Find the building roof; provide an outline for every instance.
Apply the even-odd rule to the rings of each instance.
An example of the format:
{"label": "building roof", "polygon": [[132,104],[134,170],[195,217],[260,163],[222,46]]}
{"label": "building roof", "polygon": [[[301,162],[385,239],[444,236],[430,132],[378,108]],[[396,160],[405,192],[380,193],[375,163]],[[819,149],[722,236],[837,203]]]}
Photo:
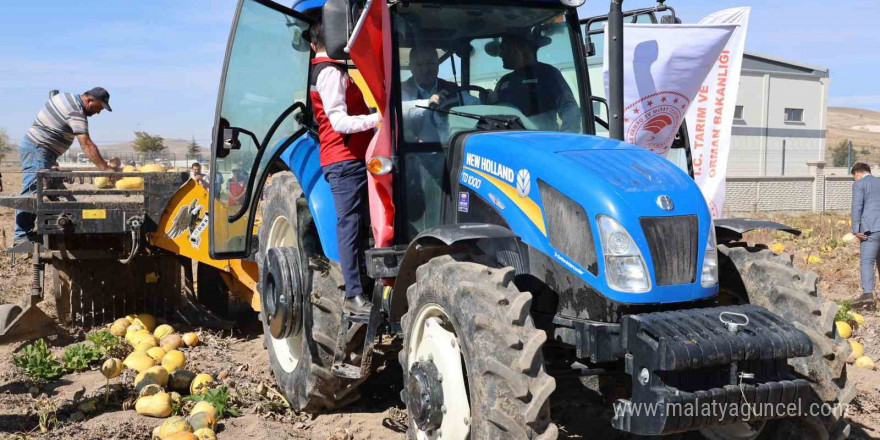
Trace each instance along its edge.
{"label": "building roof", "polygon": [[773,56],[755,53],[750,51],[745,51],[741,70],[745,71],[771,73],[782,73],[804,75],[819,78],[828,78],[830,73],[828,68],[803,63],[789,60]]}

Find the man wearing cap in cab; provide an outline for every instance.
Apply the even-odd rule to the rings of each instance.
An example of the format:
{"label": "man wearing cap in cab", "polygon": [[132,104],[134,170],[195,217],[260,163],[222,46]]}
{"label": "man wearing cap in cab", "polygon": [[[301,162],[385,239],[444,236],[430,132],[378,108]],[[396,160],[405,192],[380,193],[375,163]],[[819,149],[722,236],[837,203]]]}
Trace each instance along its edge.
{"label": "man wearing cap in cab", "polygon": [[[22,188],[21,195],[31,195],[35,193],[37,185],[35,171],[49,169],[57,164],[57,158],[66,152],[76,138],[87,157],[102,171],[114,171],[101,156],[97,147],[90,138],[88,127],[88,118],[99,113],[103,110],[112,111],[109,104],[110,94],[103,87],[95,87],[81,94],[67,93],[58,93],[51,97],[40,110],[35,120],[18,146],[19,157],[22,173]],[[15,225],[15,239],[16,245],[27,239],[28,235],[34,227],[35,214],[16,210]]]}

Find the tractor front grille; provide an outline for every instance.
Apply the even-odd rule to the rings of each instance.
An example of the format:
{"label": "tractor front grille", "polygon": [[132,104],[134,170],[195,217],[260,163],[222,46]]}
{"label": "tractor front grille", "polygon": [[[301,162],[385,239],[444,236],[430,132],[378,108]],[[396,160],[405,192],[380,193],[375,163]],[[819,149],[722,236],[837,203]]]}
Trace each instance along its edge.
{"label": "tractor front grille", "polygon": [[642,217],[640,220],[651,254],[657,285],[661,286],[693,283],[697,272],[697,263],[699,236],[698,229],[698,219],[696,215],[684,215],[686,216]]}

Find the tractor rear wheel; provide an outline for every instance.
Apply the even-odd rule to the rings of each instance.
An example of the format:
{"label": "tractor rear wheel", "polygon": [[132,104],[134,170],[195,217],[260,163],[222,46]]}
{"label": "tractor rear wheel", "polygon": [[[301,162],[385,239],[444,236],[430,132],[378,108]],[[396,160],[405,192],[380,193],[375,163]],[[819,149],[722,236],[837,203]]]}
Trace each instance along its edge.
{"label": "tractor rear wheel", "polygon": [[551,440],[557,437],[557,428],[549,419],[549,398],[555,387],[555,380],[545,372],[542,349],[547,334],[536,329],[530,314],[531,293],[519,291],[513,284],[514,272],[512,268],[493,268],[477,263],[458,261],[449,255],[434,258],[417,269],[416,283],[407,290],[409,310],[401,320],[406,340],[399,356],[404,373],[405,390],[401,393],[409,412],[409,437],[413,439],[476,440],[503,438],[517,440],[534,439]]}
{"label": "tractor rear wheel", "polygon": [[[296,411],[315,413],[325,412],[355,401],[360,397],[357,389],[362,379],[356,381],[335,377],[331,371],[344,294],[342,277],[337,265],[331,264],[323,255],[302,189],[291,172],[274,174],[271,184],[265,188],[265,199],[262,203],[262,223],[259,228],[260,249],[257,258],[261,280],[259,288],[262,305],[261,318],[271,366],[278,386]],[[299,290],[301,303],[297,307],[302,316],[293,321],[300,323],[290,336],[274,338],[269,326],[270,318],[267,314],[267,296],[272,295],[275,289]],[[287,248],[300,262],[295,265],[301,274],[289,278],[302,285],[264,285],[265,273],[269,270],[267,255],[271,248]],[[349,357],[359,345],[353,341],[347,347]]]}
{"label": "tractor rear wheel", "polygon": [[702,431],[709,439],[742,440],[762,439],[774,440],[807,438],[837,440],[847,438],[850,429],[842,415],[843,406],[849,404],[855,394],[854,384],[847,381],[846,362],[850,349],[848,342],[837,334],[834,321],[838,308],[837,304],[824,298],[817,285],[818,277],[815,273],[795,268],[792,255],[778,255],[763,247],[748,247],[743,242],[719,247],[720,300],[722,304],[753,304],[761,306],[789,321],[809,336],[813,343],[813,354],[808,357],[793,359],[789,361],[796,375],[810,381],[813,389],[813,403],[825,404],[827,408],[836,408],[836,414],[777,420],[758,425],[741,424]]}

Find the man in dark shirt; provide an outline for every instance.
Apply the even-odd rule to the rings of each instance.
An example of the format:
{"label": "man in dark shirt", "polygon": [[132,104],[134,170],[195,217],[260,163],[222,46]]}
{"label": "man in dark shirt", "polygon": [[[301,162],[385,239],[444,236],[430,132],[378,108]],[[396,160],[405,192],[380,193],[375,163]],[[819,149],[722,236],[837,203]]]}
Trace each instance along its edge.
{"label": "man in dark shirt", "polygon": [[516,107],[542,130],[580,132],[581,114],[577,102],[570,88],[559,70],[555,67],[537,60],[538,44],[519,35],[509,34],[501,38],[500,53],[504,68],[513,70],[501,78],[495,88],[495,93],[498,103],[510,104]]}

